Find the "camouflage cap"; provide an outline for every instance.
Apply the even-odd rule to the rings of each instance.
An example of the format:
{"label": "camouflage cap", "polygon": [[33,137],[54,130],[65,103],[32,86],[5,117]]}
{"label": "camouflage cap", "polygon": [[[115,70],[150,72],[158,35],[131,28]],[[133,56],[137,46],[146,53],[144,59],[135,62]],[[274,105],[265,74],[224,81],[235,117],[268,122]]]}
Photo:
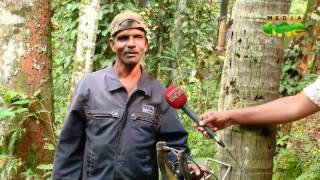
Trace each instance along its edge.
{"label": "camouflage cap", "polygon": [[113,36],[118,32],[122,30],[139,28],[143,29],[146,33],[147,31],[147,27],[143,18],[138,14],[134,12],[130,11],[126,11],[124,12],[119,14],[114,17],[111,23],[111,36]]}

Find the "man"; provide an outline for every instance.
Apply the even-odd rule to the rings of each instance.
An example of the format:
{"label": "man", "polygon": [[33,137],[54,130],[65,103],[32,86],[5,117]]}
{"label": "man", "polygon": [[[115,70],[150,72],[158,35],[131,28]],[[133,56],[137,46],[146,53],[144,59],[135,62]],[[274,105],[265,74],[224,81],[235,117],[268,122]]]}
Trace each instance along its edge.
{"label": "man", "polygon": [[[53,178],[61,180],[65,179],[72,180],[81,179],[109,180],[114,179],[125,180],[158,179],[158,170],[156,156],[156,142],[161,141],[166,141],[168,146],[175,148],[184,149],[189,153],[187,145],[187,134],[176,113],[162,98],[163,87],[160,83],[149,76],[142,68],[141,64],[148,46],[146,35],[147,28],[142,16],[132,12],[124,12],[114,17],[111,26],[111,36],[109,43],[116,56],[115,62],[107,68],[87,75],[81,79],[78,85],[57,145],[54,163]],[[196,174],[200,174],[199,169],[192,165]]]}
{"label": "man", "polygon": [[255,124],[259,125],[274,124],[290,122],[307,116],[316,112],[320,110],[320,76],[316,81],[307,87],[300,93],[294,96],[284,97],[270,102],[265,104],[244,108],[237,109],[224,112],[211,112],[205,113],[201,116],[202,120],[199,124],[198,129],[206,134],[202,126],[206,125],[216,131],[217,130],[223,129],[233,124]]}

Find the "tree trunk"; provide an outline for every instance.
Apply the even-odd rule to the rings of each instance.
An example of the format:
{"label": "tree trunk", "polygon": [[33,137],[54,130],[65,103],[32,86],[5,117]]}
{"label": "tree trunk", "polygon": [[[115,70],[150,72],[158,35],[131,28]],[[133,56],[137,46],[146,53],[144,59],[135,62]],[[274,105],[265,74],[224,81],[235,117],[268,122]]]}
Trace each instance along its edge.
{"label": "tree trunk", "polygon": [[[314,67],[315,71],[317,66],[317,58],[320,58],[317,54],[312,52],[315,48],[316,43],[317,41],[317,37],[319,37],[320,35],[320,27],[319,22],[311,25],[307,28],[307,30],[305,34],[306,37],[309,37],[307,41],[303,44],[304,52],[305,52],[301,60],[299,67],[302,75],[303,77],[308,70],[308,67],[312,66],[313,63]],[[305,22],[309,21],[310,22],[311,21],[311,17],[306,14],[309,13],[316,12],[319,7],[320,3],[320,0],[314,0],[312,1],[308,1],[307,9],[306,10],[304,20]],[[320,12],[320,10],[317,11]]]}
{"label": "tree trunk", "polygon": [[[179,48],[181,43],[182,35],[182,31],[181,33],[183,15],[182,15],[186,8],[186,6],[187,0],[178,0],[177,3],[177,10],[176,10],[174,23],[172,31],[170,32],[170,36],[171,46],[172,50],[178,55]],[[170,71],[170,75],[165,84],[171,84],[174,79],[176,72],[176,68],[178,67],[179,61],[177,57],[176,61],[171,61],[170,63],[170,67],[174,70]]]}
{"label": "tree trunk", "polygon": [[135,0],[135,3],[137,7],[145,7],[147,4],[147,0]]}
{"label": "tree trunk", "polygon": [[227,14],[228,4],[228,0],[222,0],[221,8],[220,13],[219,27],[219,31],[217,47],[216,46],[217,51],[222,52],[224,52],[225,51],[226,35],[228,27],[227,22]]}
{"label": "tree trunk", "polygon": [[[234,6],[233,15],[232,35],[228,42],[226,56],[223,69],[221,84],[221,94],[219,102],[219,111],[223,111],[235,108],[257,105],[276,99],[278,95],[279,84],[283,54],[283,39],[272,37],[266,37],[263,33],[262,28],[266,15],[287,14],[290,6],[290,0],[284,0],[280,1],[274,0],[267,1],[259,0],[237,0]],[[235,156],[240,165],[251,179],[257,180],[268,179],[272,179],[273,161],[276,145],[276,130],[274,126],[233,126],[220,132],[221,137],[230,146],[230,150]],[[229,179],[233,180],[240,179],[245,179],[239,168],[233,166]],[[221,160],[233,164],[235,164],[223,150],[219,150],[219,156]],[[265,43],[267,38],[272,38],[277,46],[271,46]],[[227,169],[221,168],[222,175]]]}
{"label": "tree trunk", "polygon": [[100,12],[100,0],[81,0],[80,5],[78,35],[76,53],[76,57],[73,63],[73,68],[71,86],[71,96],[73,93],[74,87],[75,85],[83,75],[92,71],[93,58],[94,56],[96,41],[96,37],[98,29],[98,24]]}
{"label": "tree trunk", "polygon": [[41,104],[42,113],[39,116],[38,121],[31,117],[24,121],[23,125],[26,130],[16,148],[16,156],[21,159],[25,166],[36,172],[36,167],[41,163],[52,163],[53,152],[44,149],[45,142],[45,138],[54,141],[53,124],[54,115],[53,114],[53,95],[51,69],[51,26],[50,19],[51,17],[50,0],[32,0],[26,1],[16,0],[4,1],[0,2],[0,17],[5,17],[0,19],[0,43],[2,47],[0,49],[0,85],[6,89],[22,92],[30,96],[39,89],[43,98],[41,102],[30,104],[28,109],[34,113],[38,113],[39,103]]}

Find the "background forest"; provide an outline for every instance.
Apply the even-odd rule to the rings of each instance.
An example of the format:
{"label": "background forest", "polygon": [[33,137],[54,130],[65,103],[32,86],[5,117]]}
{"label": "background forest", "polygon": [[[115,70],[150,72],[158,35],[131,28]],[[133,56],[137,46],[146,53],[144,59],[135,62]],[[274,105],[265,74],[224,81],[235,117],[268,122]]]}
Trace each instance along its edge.
{"label": "background forest", "polygon": [[[218,43],[219,27],[221,20],[221,0],[159,0],[121,0],[117,1],[107,0],[101,0],[97,34],[92,67],[92,72],[101,69],[109,65],[115,58],[107,43],[110,35],[110,22],[115,15],[124,10],[129,9],[139,12],[145,19],[149,26],[149,50],[145,58],[144,66],[151,75],[159,80],[166,86],[174,82],[180,86],[188,95],[188,105],[199,114],[211,110],[217,110],[218,106],[221,78],[226,52],[215,50]],[[52,49],[52,68],[54,103],[54,122],[48,131],[51,133],[44,146],[47,151],[54,152],[56,140],[60,133],[72,92],[74,71],[77,66],[76,55],[80,9],[80,1],[70,0],[52,0],[52,31],[51,35]],[[38,163],[36,155],[23,161],[16,156],[17,149],[22,147],[19,142],[25,130],[22,125],[25,117],[33,116],[40,119],[46,112],[43,107],[43,102],[39,91],[35,91],[31,96],[12,89],[1,88],[0,109],[1,128],[0,167],[0,179],[10,179],[14,176],[24,179],[49,179],[52,168],[52,163]],[[279,92],[280,96],[294,95],[315,79],[320,72],[320,10],[319,1],[291,0],[290,14],[303,15],[308,32],[302,38],[284,38],[283,48],[284,52]],[[276,153],[274,160],[273,179],[320,179],[320,116],[316,114],[306,120],[278,126]],[[205,138],[192,127],[192,123],[182,112],[178,113],[189,133],[189,138],[188,142],[195,160],[201,162],[208,157],[215,158],[219,147],[211,140]],[[235,0],[228,0],[228,26],[232,24],[232,13]],[[29,107],[34,107],[38,109],[34,111]],[[35,101],[37,105],[33,105]]]}

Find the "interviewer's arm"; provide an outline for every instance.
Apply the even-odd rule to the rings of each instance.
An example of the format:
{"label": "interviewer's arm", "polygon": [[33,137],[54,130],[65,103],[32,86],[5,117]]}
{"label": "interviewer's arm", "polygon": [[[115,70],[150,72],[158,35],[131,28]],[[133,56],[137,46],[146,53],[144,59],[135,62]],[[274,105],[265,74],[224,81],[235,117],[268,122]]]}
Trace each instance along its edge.
{"label": "interviewer's arm", "polygon": [[274,124],[290,122],[307,116],[320,110],[320,108],[315,104],[302,92],[294,96],[284,97],[270,102],[265,104],[244,108],[237,109],[224,112],[212,112],[206,113],[202,115],[202,121],[200,125],[206,124],[210,127],[216,130],[222,129],[232,124],[255,124],[259,125],[266,124]]}

